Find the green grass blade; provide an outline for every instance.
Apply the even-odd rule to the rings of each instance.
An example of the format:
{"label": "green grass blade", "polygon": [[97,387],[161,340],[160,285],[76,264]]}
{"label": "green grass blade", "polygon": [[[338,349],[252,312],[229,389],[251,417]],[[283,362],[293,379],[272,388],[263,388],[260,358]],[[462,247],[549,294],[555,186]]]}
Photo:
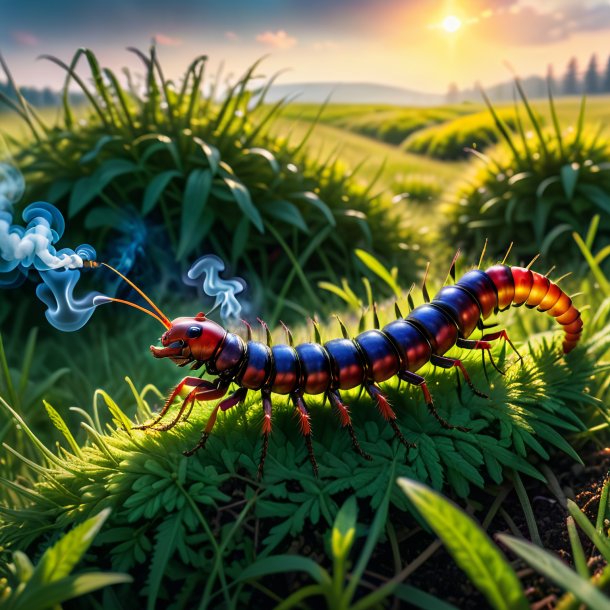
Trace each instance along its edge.
{"label": "green grass blade", "polygon": [[513,474],[513,481],[518,498],[523,510],[530,535],[533,542],[539,546],[543,547],[536,521],[528,495],[521,478],[518,472],[514,471]]}
{"label": "green grass blade", "polygon": [[498,535],[499,540],[531,566],[563,589],[567,590],[583,603],[587,604],[589,610],[608,610],[608,598],[591,584],[580,576],[552,554],[528,542],[504,535]]}
{"label": "green grass blade", "polygon": [[596,522],[596,529],[600,535],[603,534],[604,530],[606,514],[608,508],[608,504],[610,487],[610,478],[607,478],[604,484],[600,497],[597,517]]}
{"label": "green grass blade", "polygon": [[578,233],[573,232],[572,235],[589,266],[591,271],[596,279],[605,295],[606,296],[610,296],[610,283],[606,278],[604,273],[581,237]]}
{"label": "green grass blade", "polygon": [[578,574],[585,579],[589,579],[590,575],[583,547],[578,534],[575,522],[572,516],[568,516],[566,520],[568,533],[572,552],[572,556],[575,567]]}
{"label": "green grass blade", "polygon": [[527,610],[529,605],[524,595],[520,582],[510,564],[477,523],[451,501],[422,484],[402,477],[398,483],[428,524],[441,539],[457,564],[496,610]]}

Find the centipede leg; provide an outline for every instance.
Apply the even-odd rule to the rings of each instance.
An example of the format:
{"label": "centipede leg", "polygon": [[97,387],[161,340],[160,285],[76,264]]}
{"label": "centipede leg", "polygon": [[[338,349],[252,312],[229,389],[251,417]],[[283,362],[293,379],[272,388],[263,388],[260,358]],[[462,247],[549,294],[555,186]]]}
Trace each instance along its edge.
{"label": "centipede leg", "polygon": [[172,421],[167,424],[153,428],[158,431],[167,431],[175,427],[182,417],[183,413],[197,401],[208,401],[220,398],[227,392],[228,385],[222,385],[220,386],[215,386],[211,389],[198,387],[194,388],[187,396],[184,400],[177,415]]}
{"label": "centipede leg", "polygon": [[386,397],[378,386],[373,383],[365,383],[364,386],[370,397],[374,400],[381,415],[390,425],[393,429],[394,435],[407,450],[416,446],[416,445],[407,441],[397,423],[397,418]]}
{"label": "centipede leg", "polygon": [[483,339],[479,340],[470,340],[459,338],[456,343],[457,347],[470,350],[480,349],[482,354],[482,359],[485,375],[489,384],[489,380],[485,363],[485,353],[487,352],[491,363],[498,373],[505,375],[506,373],[498,367],[491,352],[491,344]]}
{"label": "centipede leg", "polygon": [[372,457],[363,450],[360,445],[353,427],[348,407],[344,404],[338,391],[334,390],[330,390],[327,394],[330,402],[338,411],[342,427],[348,431],[352,442],[353,449],[362,457],[367,460],[371,461]]}
{"label": "centipede leg", "polygon": [[263,407],[263,417],[262,432],[263,438],[261,452],[258,469],[258,480],[262,479],[264,472],[264,466],[268,449],[269,436],[272,428],[272,406],[270,392],[263,390],[261,394]]}
{"label": "centipede leg", "polygon": [[312,442],[312,431],[309,412],[301,395],[297,393],[291,395],[291,397],[295,406],[301,432],[303,434],[307,447],[309,460],[311,464],[315,476],[318,477],[318,465],[314,454]]}
{"label": "centipede leg", "polygon": [[405,381],[421,388],[425,401],[429,411],[433,416],[441,425],[444,429],[455,429],[462,432],[467,432],[471,429],[460,426],[453,425],[443,418],[438,412],[435,405],[426,383],[425,378],[410,371],[400,371],[397,375]]}
{"label": "centipede leg", "polygon": [[492,341],[498,339],[504,339],[511,347],[516,354],[519,360],[523,363],[523,358],[507,334],[506,330],[503,330],[485,335],[481,338],[481,341]]}
{"label": "centipede leg", "polygon": [[430,359],[431,363],[447,369],[453,367],[457,367],[462,373],[466,382],[474,393],[478,396],[484,398],[489,398],[488,396],[476,388],[472,382],[469,375],[464,366],[461,360],[433,354]]}
{"label": "centipede leg", "polygon": [[175,399],[185,386],[192,386],[196,388],[204,388],[211,389],[216,388],[216,385],[206,380],[191,376],[187,376],[179,383],[175,386],[168,396],[161,411],[151,423],[134,426],[133,429],[140,430],[151,428],[161,421],[171,406]]}

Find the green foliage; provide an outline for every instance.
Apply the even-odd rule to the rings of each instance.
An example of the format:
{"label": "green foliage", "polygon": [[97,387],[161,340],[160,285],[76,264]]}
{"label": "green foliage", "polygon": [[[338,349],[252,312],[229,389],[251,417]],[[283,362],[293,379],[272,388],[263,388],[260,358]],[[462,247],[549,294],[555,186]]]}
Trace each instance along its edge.
{"label": "green foliage", "polygon": [[[259,302],[260,313],[268,314],[278,308],[302,312],[303,293],[311,310],[324,307],[308,283],[320,279],[335,281],[337,267],[349,276],[355,271],[354,246],[372,248],[389,260],[400,258],[402,251],[395,246],[408,235],[390,205],[348,177],[336,162],[320,162],[303,153],[304,140],[295,146],[267,134],[282,103],[264,107],[265,94],[274,79],[262,85],[257,80],[258,61],[219,98],[219,82],[205,83],[206,56],[194,58],[179,84],[166,80],[154,46],[148,55],[132,49],[143,62],[146,78],[143,92],[131,82],[124,88],[110,69],[101,68],[95,55],[89,49],[78,49],[69,65],[54,57],[46,57],[66,71],[62,125],[51,127],[39,119],[24,99],[13,108],[30,126],[34,140],[14,155],[28,184],[25,202],[40,199],[53,201],[69,219],[69,236],[72,243],[91,242],[106,259],[121,255],[120,238],[145,248],[147,264],[156,264],[155,281],[171,259],[184,265],[198,255],[214,251],[249,281],[253,298]],[[88,109],[71,107],[68,91],[75,83],[88,100]],[[85,60],[93,84],[88,84],[76,71],[80,60]]]}
{"label": "green foliage", "polygon": [[[220,417],[205,450],[188,459],[181,452],[196,443],[212,406],[200,403],[188,421],[165,433],[131,430],[126,412],[135,413],[139,422],[151,418],[149,396],[158,404],[162,395],[136,391],[122,408],[105,393],[99,393],[98,407],[107,406],[113,423],[106,424],[103,412],[97,408],[92,417],[81,411],[88,442],[76,450],[56,407],[52,419],[66,440],[56,454],[39,441],[19,414],[2,401],[3,410],[15,420],[41,458],[26,463],[32,474],[28,484],[11,483],[11,494],[1,510],[0,544],[7,548],[27,551],[72,524],[109,507],[114,511],[97,539],[96,554],[109,558],[112,569],[139,574],[140,586],[130,593],[130,603],[141,606],[143,594],[149,609],[164,604],[172,609],[248,603],[260,590],[257,582],[246,585],[239,579],[246,567],[263,558],[299,551],[298,540],[306,537],[312,545],[321,545],[321,534],[334,523],[346,496],[355,495],[362,511],[384,511],[387,491],[393,510],[407,510],[408,502],[391,484],[395,476],[409,477],[468,497],[471,486],[483,487],[488,480],[499,483],[513,470],[543,478],[532,457],[544,462],[553,446],[579,459],[564,436],[582,430],[580,420],[599,405],[596,399],[585,391],[593,374],[605,370],[599,360],[610,342],[608,328],[565,358],[559,358],[556,345],[541,339],[522,349],[526,356],[523,366],[512,364],[501,347],[494,354],[500,366],[508,370],[505,378],[489,369],[489,386],[478,357],[465,361],[475,385],[489,393],[489,400],[477,397],[464,387],[458,398],[452,377],[424,370],[440,412],[453,423],[471,428],[469,433],[445,429],[428,413],[418,388],[399,389],[394,382],[384,384],[406,438],[418,445],[407,454],[366,398],[349,392],[345,398],[352,411],[355,429],[364,450],[374,457],[370,463],[351,451],[349,435],[340,429],[333,414],[314,397],[306,397],[311,410],[320,475],[315,479],[308,464],[306,448],[293,420],[289,404],[274,395],[274,425],[263,482],[256,482],[257,461],[260,453],[260,405],[256,397],[246,399],[246,407]],[[348,546],[350,511],[346,508],[337,524],[334,547],[337,555]],[[394,596],[408,595],[400,580],[392,583]],[[295,593],[286,582],[277,593],[283,599]],[[382,323],[389,319],[389,307],[378,311]],[[435,607],[422,593],[422,607]],[[322,338],[334,335],[329,328],[322,328]]]}
{"label": "green foliage", "polygon": [[399,484],[407,496],[430,527],[439,536],[458,565],[467,575],[472,583],[481,591],[496,610],[526,610],[529,606],[521,588],[518,578],[508,562],[478,524],[458,507],[438,493],[420,483],[406,479],[399,479]]}
{"label": "green foliage", "polygon": [[396,203],[403,200],[407,202],[424,203],[435,202],[438,198],[443,190],[443,183],[441,179],[433,175],[401,175],[396,177],[392,185],[392,192],[396,193],[392,200]]}
{"label": "green foliage", "polygon": [[390,144],[399,144],[411,134],[426,127],[451,120],[460,115],[469,113],[474,111],[473,107],[467,105],[434,107],[399,107],[383,105],[351,104],[327,104],[320,113],[318,106],[305,104],[291,104],[282,112],[283,116],[307,120],[315,120],[377,139]]}
{"label": "green foliage", "polygon": [[477,165],[468,181],[456,189],[446,210],[447,217],[446,230],[470,252],[480,251],[487,238],[492,254],[498,254],[513,240],[518,257],[529,258],[540,252],[556,262],[567,262],[578,256],[578,249],[571,237],[573,230],[584,235],[594,214],[600,214],[597,246],[604,247],[610,242],[610,163],[610,152],[607,141],[584,127],[584,97],[575,129],[561,130],[553,100],[549,93],[549,102],[552,128],[543,129],[541,120],[519,87],[520,96],[532,131],[527,131],[517,108],[515,114],[518,135],[511,134],[499,113],[489,104],[496,127],[503,140],[503,145],[486,156],[478,155]]}
{"label": "green foliage", "polygon": [[14,551],[12,559],[12,563],[8,565],[9,578],[0,579],[0,603],[5,610],[49,610],[66,601],[111,585],[132,582],[132,578],[128,574],[89,571],[71,575],[72,571],[81,560],[109,515],[111,510],[107,509],[76,526],[43,553],[36,566],[33,566],[27,555],[21,551]]}
{"label": "green foliage", "polygon": [[[405,140],[401,146],[405,151],[428,155],[438,159],[449,160],[455,160],[467,157],[470,149],[483,150],[498,142],[501,136],[497,131],[494,118],[483,112],[459,116],[445,122],[417,131]],[[513,130],[516,126],[516,121],[513,112],[504,109],[498,112],[498,116],[509,129]]]}

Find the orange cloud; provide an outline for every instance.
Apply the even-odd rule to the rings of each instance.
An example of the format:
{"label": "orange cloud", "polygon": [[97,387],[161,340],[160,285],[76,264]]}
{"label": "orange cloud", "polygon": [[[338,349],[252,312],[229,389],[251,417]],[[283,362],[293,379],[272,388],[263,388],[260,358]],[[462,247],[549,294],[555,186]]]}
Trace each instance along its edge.
{"label": "orange cloud", "polygon": [[182,44],[182,39],[172,37],[162,33],[158,33],[154,35],[154,39],[157,44],[164,46],[177,46]]}
{"label": "orange cloud", "polygon": [[231,41],[235,41],[239,40],[239,36],[236,32],[232,31],[226,31],[225,33],[225,37],[226,39]]}
{"label": "orange cloud", "polygon": [[288,49],[294,47],[297,43],[297,39],[287,34],[287,32],[283,30],[279,30],[275,32],[267,31],[256,36],[256,40],[261,43],[280,49]]}

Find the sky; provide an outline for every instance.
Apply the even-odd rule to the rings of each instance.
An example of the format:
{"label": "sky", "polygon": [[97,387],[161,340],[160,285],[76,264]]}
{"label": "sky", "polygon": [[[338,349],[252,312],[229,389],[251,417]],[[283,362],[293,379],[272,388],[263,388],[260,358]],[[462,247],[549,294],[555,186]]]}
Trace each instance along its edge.
{"label": "sky", "polygon": [[604,66],[610,53],[610,1],[518,0],[178,0],[172,2],[159,0],[24,0],[18,1],[0,0],[0,50],[20,85],[60,87],[64,76],[59,68],[36,57],[50,53],[68,61],[79,46],[91,47],[103,65],[118,71],[123,66],[138,68],[137,59],[125,49],[131,45],[145,50],[154,38],[167,77],[178,78],[195,55],[208,54],[212,71],[224,62],[225,74],[239,75],[255,60],[266,54],[261,71],[268,75],[286,69],[278,82],[370,82],[392,85],[430,93],[444,93],[451,81],[465,89],[479,81],[486,87],[511,77],[507,62],[522,76],[545,74],[549,63],[553,64],[556,76],[562,74],[569,59],[574,55],[583,71],[592,53],[597,54],[600,65]]}

